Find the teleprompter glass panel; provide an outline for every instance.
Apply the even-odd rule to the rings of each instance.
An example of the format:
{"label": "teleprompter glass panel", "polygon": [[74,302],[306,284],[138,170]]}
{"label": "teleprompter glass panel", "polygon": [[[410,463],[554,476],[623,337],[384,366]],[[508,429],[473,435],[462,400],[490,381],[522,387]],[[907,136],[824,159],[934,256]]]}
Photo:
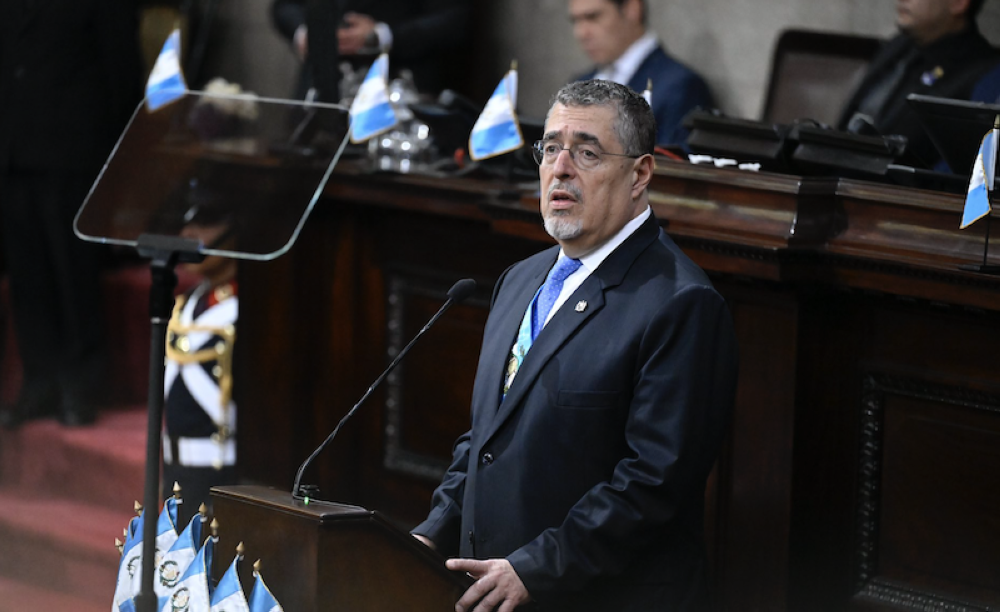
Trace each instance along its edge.
{"label": "teleprompter glass panel", "polygon": [[[151,113],[141,104],[123,133],[74,221],[74,230],[82,240],[137,247],[140,235],[199,238],[211,234],[215,238],[199,250],[205,254],[245,259],[270,260],[289,250],[323,189],[347,139],[348,111],[340,106],[263,98],[187,92],[182,98]],[[189,231],[193,226],[213,226],[222,230],[207,234]]]}

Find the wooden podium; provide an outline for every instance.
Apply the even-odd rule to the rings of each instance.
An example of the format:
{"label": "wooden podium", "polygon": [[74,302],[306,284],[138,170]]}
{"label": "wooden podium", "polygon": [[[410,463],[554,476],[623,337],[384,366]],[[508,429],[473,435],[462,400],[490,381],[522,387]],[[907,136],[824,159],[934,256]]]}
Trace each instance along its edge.
{"label": "wooden podium", "polygon": [[[293,499],[291,493],[261,486],[213,487],[214,513],[220,524],[219,542],[216,548],[216,575],[222,574],[238,542],[244,542],[248,570],[255,559],[261,558],[263,578],[284,609],[290,612],[350,611],[354,612],[405,609],[412,611],[440,612],[450,610],[472,582],[467,576],[446,570],[443,557],[391,524],[380,514],[360,507],[317,501],[306,504]],[[245,576],[243,583],[248,588],[251,583]]]}

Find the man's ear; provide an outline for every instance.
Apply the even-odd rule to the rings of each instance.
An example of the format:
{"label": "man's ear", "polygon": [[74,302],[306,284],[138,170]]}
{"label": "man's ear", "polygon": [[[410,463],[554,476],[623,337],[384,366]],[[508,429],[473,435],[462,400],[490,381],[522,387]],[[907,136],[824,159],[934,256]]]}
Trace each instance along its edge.
{"label": "man's ear", "polygon": [[632,198],[635,199],[641,196],[643,192],[647,190],[652,178],[655,167],[655,161],[653,155],[647,154],[634,161],[633,170],[633,180],[631,194]]}
{"label": "man's ear", "polygon": [[626,0],[621,6],[622,13],[628,21],[637,24],[641,24],[643,20],[643,0]]}

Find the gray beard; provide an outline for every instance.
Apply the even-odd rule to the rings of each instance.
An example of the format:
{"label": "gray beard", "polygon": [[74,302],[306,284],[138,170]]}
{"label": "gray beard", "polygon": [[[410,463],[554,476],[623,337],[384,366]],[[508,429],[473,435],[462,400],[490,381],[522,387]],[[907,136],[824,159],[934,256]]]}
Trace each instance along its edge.
{"label": "gray beard", "polygon": [[577,238],[582,233],[582,220],[578,219],[564,218],[558,214],[552,214],[544,219],[544,228],[548,234],[557,240],[569,240]]}

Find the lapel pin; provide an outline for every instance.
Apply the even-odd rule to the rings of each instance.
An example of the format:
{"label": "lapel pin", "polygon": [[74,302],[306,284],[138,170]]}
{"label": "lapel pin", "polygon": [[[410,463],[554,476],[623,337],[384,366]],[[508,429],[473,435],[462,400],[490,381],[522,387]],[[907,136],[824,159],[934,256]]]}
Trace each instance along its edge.
{"label": "lapel pin", "polygon": [[581,300],[576,304],[575,308],[576,312],[582,312],[586,309],[588,304],[585,300]]}

